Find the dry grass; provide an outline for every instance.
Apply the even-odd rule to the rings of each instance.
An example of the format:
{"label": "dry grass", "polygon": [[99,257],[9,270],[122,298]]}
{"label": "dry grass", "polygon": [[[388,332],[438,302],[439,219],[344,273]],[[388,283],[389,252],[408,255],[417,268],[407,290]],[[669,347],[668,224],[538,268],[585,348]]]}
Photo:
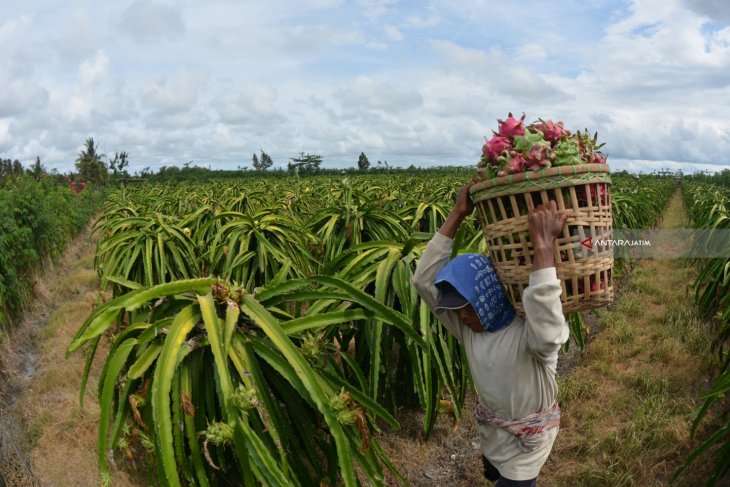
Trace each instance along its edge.
{"label": "dry grass", "polygon": [[[35,301],[24,321],[2,345],[0,356],[4,357],[4,371],[11,380],[24,386],[24,390],[15,396],[17,413],[22,419],[25,435],[24,447],[37,485],[60,487],[96,486],[100,484],[96,449],[99,409],[95,395],[100,369],[99,361],[92,367],[83,410],[79,405],[79,388],[85,361],[85,354],[77,352],[66,361],[64,353],[74,334],[91,310],[98,297],[98,282],[93,266],[93,248],[82,235],[71,245],[59,263],[46,271],[45,275],[36,280]],[[148,484],[140,477],[123,470],[114,473],[112,486],[135,487]],[[106,344],[103,339],[97,354],[106,355]],[[34,358],[32,367],[25,365],[29,354]],[[17,483],[21,486],[33,484]]]}
{"label": "dry grass", "polygon": [[[477,485],[484,480],[481,468],[481,456],[476,423],[471,412],[474,406],[474,396],[469,394],[465,405],[463,419],[458,424],[444,414],[439,418],[429,439],[425,438],[423,432],[423,413],[404,413],[398,418],[402,430],[386,433],[378,438],[383,449],[405,478],[414,486],[434,487],[445,485],[457,486],[466,485]],[[398,485],[397,479],[391,476],[387,485]]]}
{"label": "dry grass", "polygon": [[[706,389],[712,368],[708,354],[711,335],[705,324],[697,318],[691,298],[687,293],[687,284],[693,279],[694,271],[681,260],[644,260],[635,268],[620,299],[600,316],[605,330],[591,341],[581,361],[582,365],[560,381],[564,423],[554,449],[541,477],[542,486],[668,486],[674,472],[699,442],[690,438],[690,430],[699,391]],[[662,225],[666,228],[675,228],[683,223],[681,200],[675,196]],[[676,485],[698,485],[704,476],[701,467],[696,466],[677,480]]]}

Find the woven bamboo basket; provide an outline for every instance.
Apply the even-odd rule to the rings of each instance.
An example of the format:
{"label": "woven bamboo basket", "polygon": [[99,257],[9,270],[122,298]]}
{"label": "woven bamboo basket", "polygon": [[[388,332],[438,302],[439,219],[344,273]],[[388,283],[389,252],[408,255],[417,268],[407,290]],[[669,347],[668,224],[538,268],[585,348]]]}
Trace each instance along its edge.
{"label": "woven bamboo basket", "polygon": [[561,235],[557,239],[555,254],[556,270],[562,286],[561,300],[564,312],[585,311],[606,305],[613,300],[613,254],[610,246],[592,246],[593,241],[610,238],[612,228],[611,183],[608,165],[603,164],[582,165],[557,167],[494,178],[472,185],[470,193],[477,210],[477,217],[483,229],[490,257],[508,297],[519,314],[523,316],[522,293],[527,286],[533,263],[534,250],[528,234],[528,210],[555,199],[559,210],[572,210]]}

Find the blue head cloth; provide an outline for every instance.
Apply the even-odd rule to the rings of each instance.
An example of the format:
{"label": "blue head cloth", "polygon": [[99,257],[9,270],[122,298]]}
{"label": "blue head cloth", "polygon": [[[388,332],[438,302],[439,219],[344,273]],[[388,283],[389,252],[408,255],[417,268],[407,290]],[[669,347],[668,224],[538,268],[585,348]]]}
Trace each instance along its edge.
{"label": "blue head cloth", "polygon": [[[457,256],[438,272],[435,279],[435,285],[441,292],[441,297],[437,309],[458,309],[469,303],[477,314],[485,331],[497,331],[509,325],[515,316],[516,312],[504,293],[502,286],[494,269],[488,258],[481,254],[471,253]],[[458,294],[453,293],[454,289]]]}

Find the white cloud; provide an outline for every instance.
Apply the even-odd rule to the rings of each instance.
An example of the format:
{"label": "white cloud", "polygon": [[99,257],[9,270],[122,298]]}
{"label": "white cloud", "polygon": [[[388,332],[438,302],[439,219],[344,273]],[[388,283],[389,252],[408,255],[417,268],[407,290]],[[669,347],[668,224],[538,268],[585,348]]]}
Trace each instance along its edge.
{"label": "white cloud", "polygon": [[357,0],[357,3],[362,7],[364,15],[369,18],[374,19],[381,17],[389,13],[394,5],[398,3],[398,0]]}
{"label": "white cloud", "polygon": [[360,153],[395,164],[475,163],[484,138],[508,112],[560,119],[571,129],[587,127],[598,131],[612,160],[668,161],[698,165],[727,163],[730,146],[730,119],[725,101],[730,98],[730,35],[724,2],[709,0],[636,0],[625,7],[602,0],[587,2],[572,0],[551,5],[530,1],[517,5],[432,0],[426,5],[388,0],[328,0],[249,2],[124,1],[118,5],[76,0],[66,9],[36,0],[31,10],[18,3],[0,24],[0,87],[0,150],[3,156],[34,159],[37,154],[47,166],[70,169],[82,142],[91,135],[105,144],[105,151],[128,150],[134,166],[188,162],[240,164],[261,147],[280,165],[299,152],[323,152],[326,164],[354,166]]}
{"label": "white cloud", "polygon": [[153,117],[170,115],[190,111],[194,108],[199,96],[200,91],[204,88],[206,81],[206,76],[189,72],[183,72],[172,78],[165,78],[145,83],[139,90],[139,98],[142,108],[151,111]]}
{"label": "white cloud", "polygon": [[403,33],[398,30],[398,28],[392,25],[387,25],[383,28],[386,34],[391,40],[398,41],[402,41],[405,37]]}
{"label": "white cloud", "polygon": [[[45,39],[44,46],[45,50],[50,47],[56,51],[62,63],[76,63],[95,53],[102,41],[104,34],[100,25],[95,23],[93,6],[76,3],[66,11],[62,11],[53,20],[56,24],[55,28],[51,27],[49,32],[51,39]],[[60,26],[64,27],[58,31]]]}
{"label": "white cloud", "polygon": [[684,4],[689,8],[701,14],[706,16],[713,21],[726,23],[730,23],[730,4],[725,0],[684,0]]}
{"label": "white cloud", "polygon": [[418,91],[398,88],[387,84],[379,83],[367,76],[359,76],[349,83],[345,89],[336,92],[336,96],[341,101],[343,109],[357,111],[363,108],[379,110],[385,110],[392,113],[401,113],[405,111],[419,108],[424,103]]}
{"label": "white cloud", "polygon": [[8,150],[12,145],[12,139],[10,135],[10,118],[0,118],[0,152],[4,152]]}
{"label": "white cloud", "polygon": [[99,50],[93,57],[86,60],[79,66],[79,75],[82,85],[88,86],[97,84],[105,79],[106,77],[109,65],[109,58],[103,50]]}
{"label": "white cloud", "polygon": [[444,58],[446,72],[458,72],[463,81],[470,80],[482,84],[491,91],[527,103],[555,101],[562,101],[568,98],[567,94],[537,72],[531,69],[523,67],[505,54],[501,49],[495,48],[487,52],[478,49],[466,48],[452,42],[444,41],[434,41],[432,45],[436,53]]}
{"label": "white cloud", "polygon": [[22,35],[31,20],[30,15],[24,15],[18,18],[5,21],[0,27],[0,45],[5,46],[13,42]]}
{"label": "white cloud", "polygon": [[174,40],[182,37],[186,29],[181,13],[178,9],[160,2],[145,0],[137,0],[131,4],[114,19],[113,23],[118,33],[127,36],[136,41],[145,45],[151,42],[163,40]]}
{"label": "white cloud", "polygon": [[216,130],[220,133],[227,133],[222,127],[228,127],[230,133],[236,133],[239,140],[241,131],[252,137],[264,137],[278,131],[280,127],[288,126],[289,120],[286,115],[287,111],[279,107],[279,96],[275,88],[261,84],[248,84],[241,87],[240,92],[236,95],[229,93],[220,94],[211,101],[211,105],[217,111],[220,123]]}
{"label": "white cloud", "polygon": [[21,116],[29,110],[36,110],[42,107],[47,103],[48,97],[48,93],[43,88],[33,85],[29,85],[22,80],[6,79],[0,73],[0,84],[3,88],[0,92],[0,117]]}
{"label": "white cloud", "polygon": [[517,60],[523,62],[540,61],[546,59],[548,56],[547,50],[545,49],[543,45],[536,43],[527,43],[522,45],[517,48],[516,56]]}
{"label": "white cloud", "polygon": [[432,14],[424,18],[423,16],[419,15],[410,16],[405,19],[403,23],[404,26],[413,28],[422,29],[430,28],[438,25],[442,22],[441,18],[437,16]]}
{"label": "white cloud", "polygon": [[344,0],[307,0],[302,2],[305,6],[316,9],[329,9],[336,8],[340,6],[344,3]]}

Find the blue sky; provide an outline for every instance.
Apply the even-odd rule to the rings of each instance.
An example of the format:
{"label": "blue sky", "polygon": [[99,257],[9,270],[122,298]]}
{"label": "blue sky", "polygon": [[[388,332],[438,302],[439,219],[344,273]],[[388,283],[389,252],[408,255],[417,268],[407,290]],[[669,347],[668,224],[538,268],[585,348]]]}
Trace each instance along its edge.
{"label": "blue sky", "polygon": [[267,151],[280,168],[301,152],[322,153],[326,167],[355,167],[360,152],[393,165],[465,165],[477,163],[484,140],[508,112],[563,121],[568,129],[598,131],[613,168],[650,171],[655,169],[716,170],[730,167],[730,2],[719,0],[570,0],[558,2],[345,0],[173,1],[0,1],[0,131],[0,157],[30,162],[39,156],[46,167],[68,172],[87,137],[94,137],[103,153],[127,150],[132,170],[189,162],[221,169],[250,165],[252,152]]}

